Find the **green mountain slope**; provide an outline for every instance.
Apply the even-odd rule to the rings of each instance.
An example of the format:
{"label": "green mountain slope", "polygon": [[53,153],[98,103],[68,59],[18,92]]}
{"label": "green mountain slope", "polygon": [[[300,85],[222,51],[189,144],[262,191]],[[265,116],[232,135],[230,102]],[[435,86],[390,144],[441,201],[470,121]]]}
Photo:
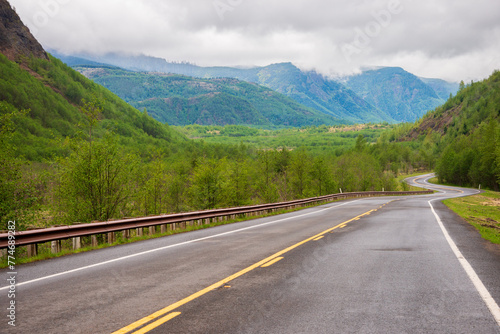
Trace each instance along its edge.
{"label": "green mountain slope", "polygon": [[231,78],[197,79],[180,75],[170,75],[158,73],[135,72],[113,68],[74,67],[89,78],[102,85],[115,93],[133,106],[141,110],[146,108],[151,115],[158,120],[174,125],[187,125],[191,124],[210,125],[242,124],[264,126],[299,126],[327,124],[331,125],[340,123],[337,119],[306,107],[285,96],[265,87]]}
{"label": "green mountain slope", "polygon": [[[102,102],[103,112],[103,119],[96,131],[97,136],[103,135],[108,129],[118,134],[122,143],[134,146],[152,146],[161,145],[168,146],[174,149],[176,143],[187,140],[174,130],[156,121],[151,117],[140,112],[126,103],[109,91],[87,79],[55,58],[48,60],[32,57],[21,65],[11,61],[0,53],[0,113],[6,113],[16,110],[29,110],[27,117],[17,118],[17,129],[14,140],[18,155],[24,155],[30,160],[39,160],[64,153],[65,149],[62,140],[66,137],[73,137],[83,130],[84,117],[80,109],[85,101],[89,101],[96,97]],[[138,153],[144,150],[138,148]]]}
{"label": "green mountain slope", "polygon": [[[233,78],[262,85],[287,96],[299,103],[323,113],[345,121],[347,123],[357,122],[362,123],[370,122],[395,121],[386,112],[379,110],[362,99],[352,91],[336,81],[330,80],[314,72],[303,72],[291,63],[272,64],[264,67],[244,68],[222,67],[202,67],[187,63],[169,63],[163,59],[144,56],[128,56],[116,54],[110,54],[99,57],[86,55],[79,56],[78,62],[82,63],[85,58],[89,59],[89,65],[93,62],[97,62],[109,64],[134,71],[148,71],[180,74],[200,78]],[[76,64],[75,59],[61,54],[55,55],[69,64]]]}
{"label": "green mountain slope", "polygon": [[360,96],[367,102],[382,110],[386,111],[391,117],[398,121],[404,122],[413,121],[421,117],[427,112],[444,103],[451,92],[444,87],[441,82],[434,81],[429,79],[428,81],[439,90],[440,95],[430,86],[414,75],[398,67],[386,67],[380,69],[364,71],[361,74],[349,77],[346,81],[346,85]]}
{"label": "green mountain slope", "polygon": [[282,63],[267,66],[259,69],[257,75],[258,79],[258,83],[284,94],[305,105],[330,115],[353,122],[365,123],[370,122],[394,121],[390,116],[363,100],[352,91],[341,84],[334,81],[330,80],[315,72],[304,72],[299,69],[290,63]]}
{"label": "green mountain slope", "polygon": [[452,97],[443,105],[426,115],[412,126],[408,127],[402,135],[402,139],[408,141],[419,141],[431,151],[436,152],[437,156],[436,172],[441,181],[455,184],[487,187],[494,190],[500,190],[500,72],[496,71],[487,80],[462,86],[456,96]]}

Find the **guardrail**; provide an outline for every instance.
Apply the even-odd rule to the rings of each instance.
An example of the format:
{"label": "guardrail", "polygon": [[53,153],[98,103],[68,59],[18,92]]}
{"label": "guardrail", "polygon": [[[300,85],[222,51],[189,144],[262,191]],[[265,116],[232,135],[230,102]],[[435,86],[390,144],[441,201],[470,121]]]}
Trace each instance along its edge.
{"label": "guardrail", "polygon": [[[291,209],[316,203],[360,197],[389,196],[407,195],[430,194],[434,191],[410,191],[406,192],[361,192],[337,194],[278,203],[202,211],[136,218],[125,219],[83,224],[79,224],[15,232],[15,246],[31,246],[27,252],[36,255],[37,251],[36,244],[48,242],[57,242],[51,246],[54,253],[60,251],[60,240],[73,238],[73,248],[79,248],[80,237],[93,236],[92,244],[98,244],[95,235],[108,234],[108,242],[112,243],[115,237],[114,232],[123,231],[125,238],[130,237],[129,230],[136,229],[138,235],[142,235],[144,227],[150,227],[150,233],[154,233],[156,226],[161,226],[161,233],[167,232],[167,225],[178,224],[201,224],[216,220],[231,219],[241,215],[259,215],[282,209]],[[0,233],[0,249],[8,248],[9,233]]]}

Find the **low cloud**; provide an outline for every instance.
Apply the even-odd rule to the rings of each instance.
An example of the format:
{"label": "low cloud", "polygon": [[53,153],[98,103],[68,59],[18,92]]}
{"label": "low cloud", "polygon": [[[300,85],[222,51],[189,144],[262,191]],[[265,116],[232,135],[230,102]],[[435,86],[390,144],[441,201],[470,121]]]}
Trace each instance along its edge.
{"label": "low cloud", "polygon": [[495,69],[500,67],[500,3],[487,0],[434,1],[430,0],[378,0],[369,2],[360,0],[266,1],[258,0],[107,0],[9,0],[25,22],[45,47],[69,53],[80,52],[100,53],[113,52],[141,53],[171,60],[184,60],[207,66],[236,65],[251,66],[290,61],[305,69],[314,69],[326,75],[343,75],[356,72],[363,66],[399,66],[418,75],[429,77],[440,77],[449,80],[478,80],[488,76]]}

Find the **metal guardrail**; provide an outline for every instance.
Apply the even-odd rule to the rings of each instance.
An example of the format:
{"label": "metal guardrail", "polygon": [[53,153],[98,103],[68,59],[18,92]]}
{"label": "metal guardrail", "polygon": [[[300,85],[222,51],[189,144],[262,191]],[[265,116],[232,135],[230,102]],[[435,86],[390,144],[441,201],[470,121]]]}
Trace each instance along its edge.
{"label": "metal guardrail", "polygon": [[[388,196],[430,194],[434,191],[409,191],[407,192],[361,192],[337,194],[278,203],[222,209],[184,213],[117,220],[84,224],[79,224],[24,231],[19,231],[15,233],[15,243],[16,247],[36,244],[67,239],[121,231],[132,229],[180,223],[225,217],[230,217],[255,213],[265,213],[280,209],[295,208],[295,207],[304,206],[314,203],[360,197]],[[9,239],[9,233],[0,233],[0,249],[7,248]]]}

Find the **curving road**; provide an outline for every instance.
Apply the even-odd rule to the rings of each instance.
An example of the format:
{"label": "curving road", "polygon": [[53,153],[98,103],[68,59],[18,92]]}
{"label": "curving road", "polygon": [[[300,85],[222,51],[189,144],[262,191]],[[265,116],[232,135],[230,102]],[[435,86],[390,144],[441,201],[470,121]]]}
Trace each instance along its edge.
{"label": "curving road", "polygon": [[[16,327],[9,326],[6,310],[0,324],[0,333],[362,333],[500,333],[500,250],[481,239],[475,230],[441,204],[441,199],[474,194],[475,190],[429,185],[425,176],[408,181],[437,191],[434,195],[360,199],[338,202],[297,212],[79,254],[18,267],[16,294]],[[8,308],[8,287],[0,283],[0,308]],[[0,270],[0,277],[8,279],[8,270]]]}

